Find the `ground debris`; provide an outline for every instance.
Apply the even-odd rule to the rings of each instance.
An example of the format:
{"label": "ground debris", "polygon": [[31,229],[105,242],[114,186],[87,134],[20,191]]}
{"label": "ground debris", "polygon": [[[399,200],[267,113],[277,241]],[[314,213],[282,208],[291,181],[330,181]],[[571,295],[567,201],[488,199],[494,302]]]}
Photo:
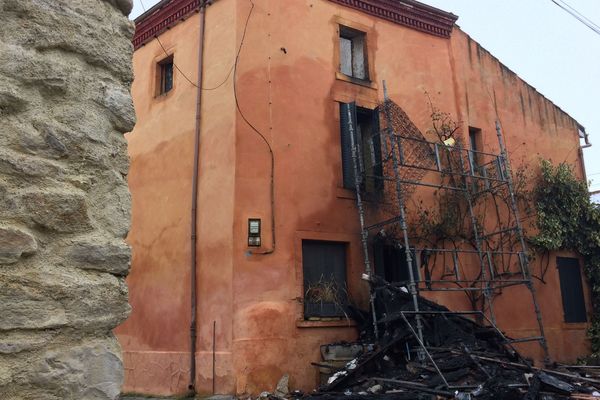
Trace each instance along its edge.
{"label": "ground debris", "polygon": [[412,299],[405,291],[386,283],[379,287],[376,306],[378,321],[379,338],[375,339],[374,330],[368,314],[356,310],[352,312],[361,332],[359,342],[345,345],[362,349],[345,367],[337,368],[325,383],[314,393],[307,397],[324,400],[335,399],[449,399],[474,400],[503,399],[554,400],[570,398],[585,399],[600,398],[600,379],[592,367],[585,369],[557,365],[552,369],[538,368],[519,354],[510,344],[502,333],[493,327],[484,326],[465,316],[452,313],[446,308],[423,298],[419,299],[419,316],[423,329],[422,341],[418,340],[415,330],[417,314],[412,313]]}

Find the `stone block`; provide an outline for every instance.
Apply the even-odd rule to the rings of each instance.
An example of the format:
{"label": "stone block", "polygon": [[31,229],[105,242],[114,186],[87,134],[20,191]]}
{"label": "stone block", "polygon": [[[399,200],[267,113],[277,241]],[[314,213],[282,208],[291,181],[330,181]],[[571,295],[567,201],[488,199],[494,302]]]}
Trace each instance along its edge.
{"label": "stone block", "polygon": [[49,392],[59,396],[64,399],[118,400],[123,379],[121,371],[123,367],[118,344],[115,338],[111,336],[105,340],[89,340],[80,345],[46,352],[41,360],[33,364],[28,372],[28,379],[33,385],[42,386]]}
{"label": "stone block", "polygon": [[22,230],[11,227],[6,227],[0,226],[0,264],[9,264],[17,262],[22,256],[26,256],[34,254],[37,250],[37,243],[34,237],[30,234]]}
{"label": "stone block", "polygon": [[47,331],[12,331],[3,333],[0,337],[0,354],[13,354],[37,349],[44,346],[51,340],[54,335],[52,331],[45,330]]}
{"label": "stone block", "polygon": [[0,289],[0,323],[0,330],[29,329],[41,329],[54,328],[66,325],[67,321],[65,311],[60,303],[50,298],[32,293],[17,287],[10,286]]}
{"label": "stone block", "polygon": [[112,115],[111,119],[115,128],[121,133],[125,133],[131,131],[135,124],[135,114],[132,100],[128,91],[117,85],[110,84],[103,86],[98,102],[100,104],[110,111]]}
{"label": "stone block", "polygon": [[55,165],[48,161],[31,156],[16,153],[8,150],[0,149],[0,172],[9,175],[26,175],[32,177],[41,177],[62,175],[62,170],[59,166]]}
{"label": "stone block", "polygon": [[50,230],[63,233],[83,232],[91,229],[91,222],[88,215],[87,205],[85,199],[82,195],[75,193],[53,191],[35,192],[26,193],[20,196],[19,202],[29,218],[34,224]]}
{"label": "stone block", "polygon": [[127,275],[130,264],[131,250],[129,246],[122,242],[109,243],[95,242],[80,242],[73,245],[68,252],[70,258],[77,262],[78,266],[83,269],[97,270],[110,273],[116,275]]}

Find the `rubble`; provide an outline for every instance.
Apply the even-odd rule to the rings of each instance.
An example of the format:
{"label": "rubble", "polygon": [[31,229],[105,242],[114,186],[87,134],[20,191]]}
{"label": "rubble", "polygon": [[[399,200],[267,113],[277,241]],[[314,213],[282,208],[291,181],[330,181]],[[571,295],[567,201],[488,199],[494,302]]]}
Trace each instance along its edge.
{"label": "rubble", "polygon": [[[368,313],[351,309],[352,315],[359,325],[360,338],[357,343],[336,345],[363,349],[359,355],[343,367],[331,370],[330,379],[309,397],[319,399],[419,399],[529,399],[540,399],[549,400],[570,398],[585,399],[600,398],[600,369],[571,367],[555,364],[550,368],[538,368],[518,353],[504,334],[493,326],[485,326],[476,322],[477,317],[484,317],[478,312],[458,314],[424,298],[419,298],[419,314],[413,311],[412,298],[401,288],[385,282],[378,282],[375,286],[379,338],[375,338],[373,324]],[[423,339],[418,338],[416,328],[417,318],[423,326]],[[322,368],[323,364],[315,364]]]}

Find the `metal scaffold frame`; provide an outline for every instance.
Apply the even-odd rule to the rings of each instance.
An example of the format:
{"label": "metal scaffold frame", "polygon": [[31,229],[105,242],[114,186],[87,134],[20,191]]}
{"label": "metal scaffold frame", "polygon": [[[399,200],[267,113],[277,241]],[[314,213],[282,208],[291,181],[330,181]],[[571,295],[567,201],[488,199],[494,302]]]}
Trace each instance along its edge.
{"label": "metal scaffold frame", "polygon": [[[493,306],[494,295],[498,290],[523,284],[530,292],[539,335],[505,340],[507,344],[537,341],[540,345],[547,363],[549,360],[548,349],[540,310],[531,276],[528,252],[519,213],[510,164],[500,124],[496,121],[496,133],[499,149],[499,155],[461,148],[460,141],[449,145],[443,142],[434,142],[407,136],[402,132],[395,132],[389,108],[390,103],[385,82],[383,82],[384,93],[383,116],[385,120],[385,128],[378,127],[378,145],[385,157],[381,157],[382,172],[380,176],[367,173],[362,157],[361,147],[364,143],[356,124],[356,115],[351,107],[347,108],[347,121],[350,140],[356,195],[365,265],[365,278],[370,284],[370,304],[375,335],[378,336],[378,318],[375,305],[376,297],[372,261],[369,254],[370,241],[373,232],[394,225],[402,234],[397,240],[397,247],[403,249],[409,280],[403,283],[412,299],[412,311],[403,316],[423,349],[420,355],[423,360],[428,353],[424,341],[422,316],[428,312],[419,309],[419,295],[420,291],[481,292],[482,310],[454,310],[450,313],[482,316],[493,328],[498,329]],[[474,250],[439,248],[412,248],[408,227],[406,198],[411,188],[418,186],[461,193],[467,206]],[[474,198],[490,193],[500,188],[508,192],[508,210],[514,220],[514,226],[500,228],[496,231],[487,233],[477,219]],[[393,204],[396,214],[389,218],[368,224],[364,190],[366,180],[378,180],[392,189]],[[422,282],[415,274],[414,255],[418,253],[441,254],[452,259],[452,269],[441,279],[430,279]],[[429,174],[452,174],[455,178],[452,184],[445,184],[441,178],[439,183],[405,178],[400,171],[409,169],[422,170]],[[514,235],[518,250],[505,251],[484,249],[483,241],[499,235]],[[413,143],[430,148],[431,159],[428,163],[410,163],[405,156],[405,150]],[[479,276],[475,279],[468,279],[461,276],[461,256],[476,260]],[[448,171],[442,167],[440,154],[446,150],[453,151],[458,158],[457,164],[458,170]],[[518,271],[499,273],[493,264],[495,259],[517,261]],[[474,160],[484,157],[489,160],[483,167]],[[407,317],[414,318],[415,325],[414,330]],[[510,266],[502,271],[510,270]]]}

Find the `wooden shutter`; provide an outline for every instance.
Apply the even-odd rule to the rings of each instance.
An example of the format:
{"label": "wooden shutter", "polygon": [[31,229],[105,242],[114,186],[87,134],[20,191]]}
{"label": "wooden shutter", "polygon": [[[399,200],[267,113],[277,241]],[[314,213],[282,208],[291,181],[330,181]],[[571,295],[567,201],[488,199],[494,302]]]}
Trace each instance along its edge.
{"label": "wooden shutter", "polygon": [[[381,144],[381,133],[379,113],[380,113],[380,108],[378,107],[373,110],[372,130],[373,128],[373,145],[375,154],[374,167],[374,176],[379,177],[383,177],[382,153]],[[376,190],[381,191],[384,186],[384,181],[381,179],[376,179],[375,186]]]}
{"label": "wooden shutter", "polygon": [[341,143],[341,152],[343,181],[343,187],[349,189],[355,189],[355,178],[353,161],[352,156],[352,145],[351,132],[356,132],[356,106],[354,102],[350,103],[340,103],[340,121]]}
{"label": "wooden shutter", "polygon": [[559,274],[563,308],[565,322],[572,323],[587,322],[586,310],[579,261],[575,258],[557,257],[557,266]]}

